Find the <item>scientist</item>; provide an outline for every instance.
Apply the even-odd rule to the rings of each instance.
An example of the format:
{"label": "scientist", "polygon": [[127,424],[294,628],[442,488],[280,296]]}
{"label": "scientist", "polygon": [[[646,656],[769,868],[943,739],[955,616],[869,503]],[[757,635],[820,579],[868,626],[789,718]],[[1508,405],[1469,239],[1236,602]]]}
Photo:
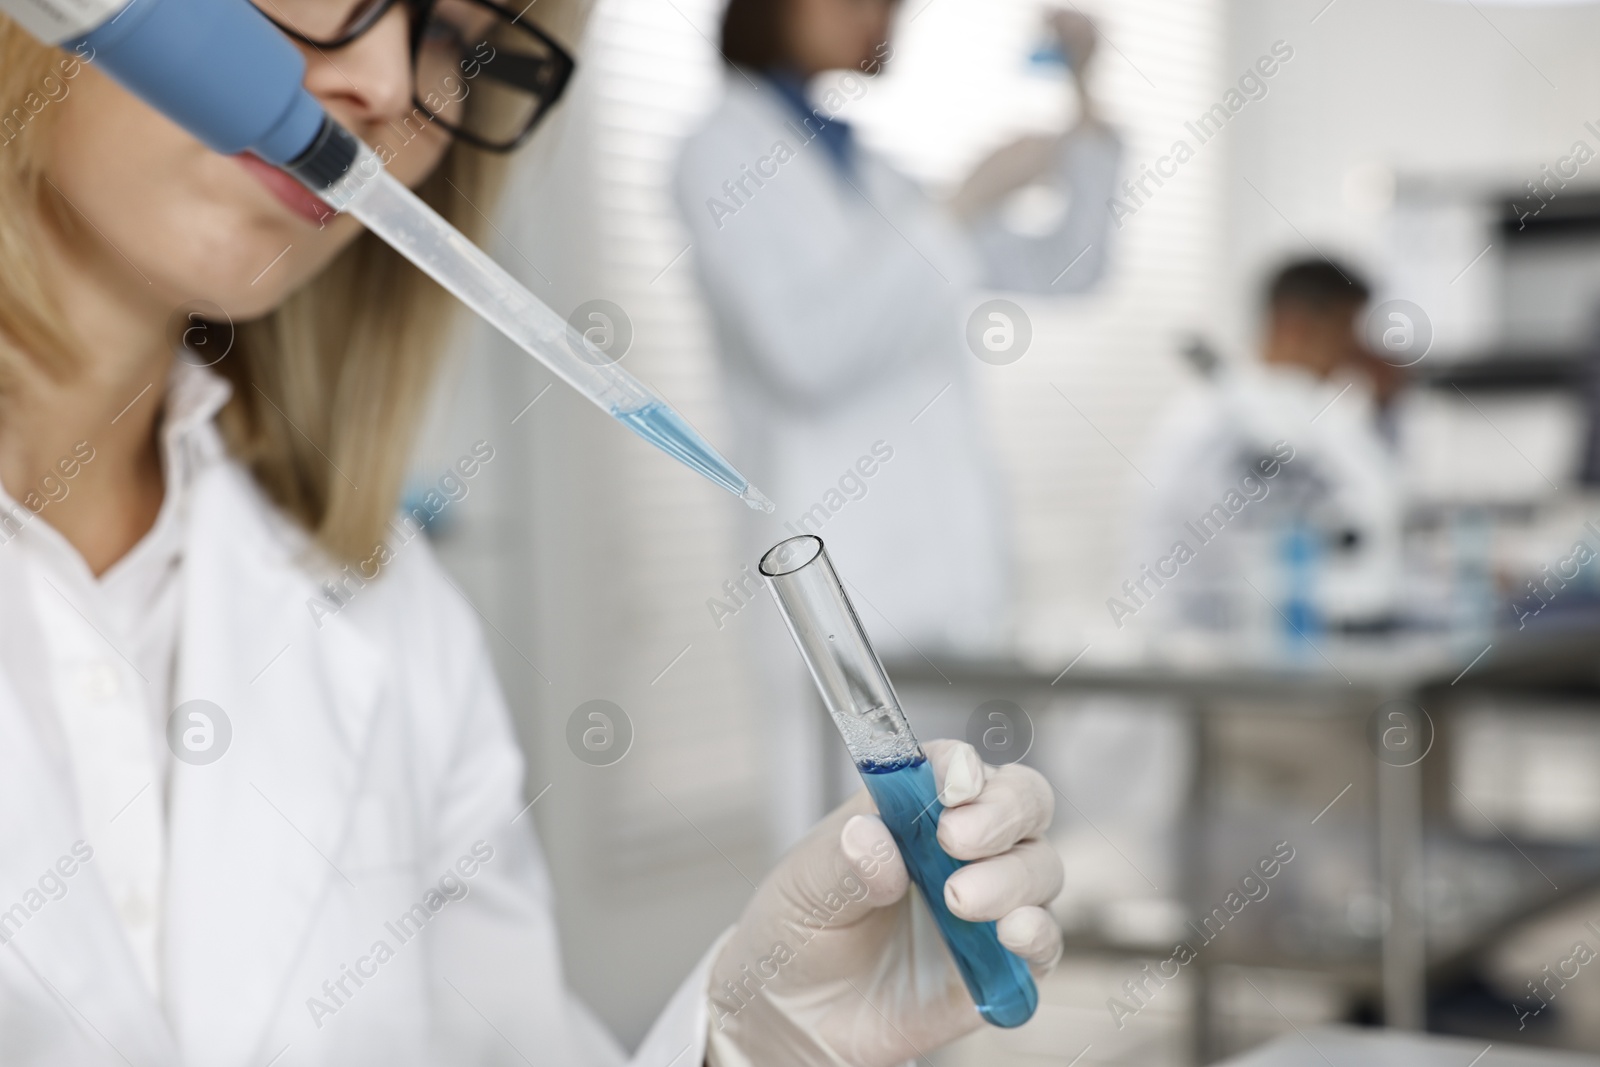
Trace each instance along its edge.
{"label": "scientist", "polygon": [[[945,207],[857,141],[844,117],[887,60],[896,0],[730,0],[722,25],[721,50],[729,65],[721,103],[683,148],[675,180],[680,210],[691,231],[696,267],[713,315],[742,465],[778,504],[770,530],[819,533],[864,600],[865,622],[879,648],[972,651],[998,647],[1007,635],[1010,581],[999,479],[987,452],[972,383],[976,357],[965,339],[980,287],[1066,294],[1090,287],[1105,264],[1111,190],[1121,149],[1117,137],[1097,119],[1084,75],[1096,38],[1086,18],[1063,12],[1053,19],[1076,83],[1080,120],[1069,134],[1018,140],[982,163]],[[999,208],[1009,193],[1041,181],[1056,184],[1070,202],[1042,234],[1021,235],[1002,224]],[[814,104],[807,91],[824,72],[845,72]]]}
{"label": "scientist", "polygon": [[[438,356],[449,299],[347,217],[328,219],[292,181],[252,160],[215,155],[87,65],[0,153],[0,813],[0,1061],[9,1067],[618,1064],[627,1057],[564,989],[549,880],[523,808],[521,760],[475,619],[422,540],[397,545],[386,530]],[[688,977],[639,1052],[640,1064],[898,1063],[981,1025],[947,954],[912,913],[905,870],[868,802],[857,796],[778,863],[737,921]],[[469,233],[490,203],[503,157],[478,150],[517,142],[559,92],[559,79],[479,115],[472,104],[435,121],[413,105],[415,71],[485,40],[532,34],[548,57],[575,31],[573,4],[540,3],[537,32],[516,12],[475,4],[274,0],[269,13],[305,52],[307,86],[349,130],[389,149],[393,172]],[[975,861],[948,882],[951,909],[970,920],[998,920],[1000,939],[1042,970],[1059,956],[1059,932],[1042,908],[1061,884],[1060,863],[1039,838],[1051,818],[1051,789],[1031,770],[984,768],[964,744],[930,745],[947,804],[937,832],[952,854]],[[8,110],[73,61],[0,17],[0,110]],[[381,574],[335,612],[311,612],[340,566],[376,558]]]}
{"label": "scientist", "polygon": [[[1110,608],[1120,623],[1129,615],[1202,629],[1238,629],[1252,616],[1285,617],[1308,635],[1317,629],[1366,630],[1392,625],[1399,609],[1403,499],[1397,461],[1383,433],[1383,415],[1405,380],[1400,370],[1373,353],[1360,337],[1360,317],[1371,292],[1354,268],[1321,258],[1284,264],[1266,284],[1260,361],[1245,367],[1214,366],[1203,390],[1171,411],[1158,435],[1135,568],[1148,564],[1167,576],[1169,585],[1137,580]],[[1173,553],[1180,541],[1191,551]]]}
{"label": "scientist", "polygon": [[[1206,380],[1168,412],[1141,467],[1152,483],[1139,501],[1128,557],[1107,596],[1101,645],[1122,644],[1128,652],[1215,658],[1220,636],[1228,653],[1307,656],[1306,640],[1323,627],[1361,630],[1390,624],[1399,602],[1401,501],[1395,461],[1379,431],[1375,410],[1397,392],[1403,376],[1365,347],[1356,329],[1370,289],[1350,267],[1315,258],[1288,263],[1266,285],[1259,360],[1239,367],[1223,362],[1201,344],[1190,350]],[[1096,815],[1095,831],[1110,833],[1156,885],[1175,884],[1194,755],[1185,713],[1170,701],[1098,696],[1065,722],[1060,742],[1065,794],[1075,807]],[[1175,936],[1183,921],[1183,905],[1132,881],[1128,886],[1073,888],[1114,932],[1136,929],[1147,939]],[[1082,826],[1067,831],[1092,842]]]}

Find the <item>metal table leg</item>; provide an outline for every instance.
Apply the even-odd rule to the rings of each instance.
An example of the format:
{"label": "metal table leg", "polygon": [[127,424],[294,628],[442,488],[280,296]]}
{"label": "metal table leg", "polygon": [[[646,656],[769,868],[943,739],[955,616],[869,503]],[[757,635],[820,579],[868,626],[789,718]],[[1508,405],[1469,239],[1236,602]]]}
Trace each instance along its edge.
{"label": "metal table leg", "polygon": [[1388,914],[1382,947],[1383,1016],[1386,1026],[1420,1031],[1425,1025],[1426,967],[1424,922],[1421,909],[1423,854],[1422,772],[1420,762],[1399,766],[1380,761],[1377,768],[1377,809],[1380,873]]}
{"label": "metal table leg", "polygon": [[[1197,700],[1188,715],[1191,750],[1190,798],[1183,824],[1183,840],[1178,851],[1182,867],[1181,890],[1184,905],[1191,918],[1199,918],[1206,913],[1208,854],[1210,839],[1212,754],[1204,702]],[[1211,1063],[1219,1052],[1215,1010],[1214,982],[1207,958],[1202,954],[1191,967],[1194,992],[1191,1048],[1194,1064],[1201,1065]]]}

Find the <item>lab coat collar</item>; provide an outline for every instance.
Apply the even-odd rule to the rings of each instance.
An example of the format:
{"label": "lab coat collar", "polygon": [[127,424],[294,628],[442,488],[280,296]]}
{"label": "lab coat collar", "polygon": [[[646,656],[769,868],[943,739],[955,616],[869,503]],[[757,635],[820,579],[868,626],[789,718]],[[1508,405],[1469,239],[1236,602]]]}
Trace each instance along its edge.
{"label": "lab coat collar", "polygon": [[[132,570],[151,572],[157,568],[134,566],[137,556],[176,555],[181,539],[176,528],[183,523],[189,488],[198,473],[223,459],[227,451],[213,420],[232,395],[232,386],[213,371],[190,363],[181,352],[170,367],[165,391],[158,398],[163,407],[160,432],[164,495],[155,523],[124,558],[115,562],[97,582],[116,583]],[[47,562],[56,578],[74,587],[80,601],[74,606],[83,611],[85,601],[92,601],[97,580],[75,547],[47,521],[49,513],[39,514],[50,505],[48,499],[23,507],[35,493],[25,493],[23,502],[15,501],[0,485],[0,511],[7,515],[21,545]],[[133,403],[142,402],[143,392]],[[0,536],[0,544],[11,539]]]}
{"label": "lab coat collar", "polygon": [[[320,600],[318,555],[309,538],[271,505],[240,464],[215,459],[222,445],[210,419],[226,394],[213,375],[177,371],[168,431],[198,445],[184,538],[183,615],[173,705],[204,699],[221,708],[231,735],[222,757],[204,766],[173,759],[168,784],[169,846],[162,957],[167,1016],[139,974],[111,902],[88,861],[68,883],[68,893],[37,910],[0,953],[13,953],[77,1029],[113,1060],[143,1067],[171,1067],[185,1060],[183,1050],[204,1050],[207,1067],[244,1067],[274,1058],[267,1027],[284,1011],[290,977],[330,899],[351,889],[337,867],[367,766],[384,679],[395,674],[374,641],[343,615],[327,615],[317,625],[307,605]],[[0,820],[0,846],[7,893],[20,893],[83,837],[59,740],[21,698],[13,679],[27,675],[9,654],[0,673],[0,810],[29,816]],[[15,557],[0,558],[0,602],[23,603],[5,596],[19,577]],[[0,619],[0,641],[29,625],[21,612]]]}
{"label": "lab coat collar", "polygon": [[[35,667],[43,653],[19,554],[24,546],[2,545],[7,554],[0,561],[0,603],[14,607],[0,618],[0,810],[26,816],[0,820],[0,851],[6,871],[32,881],[53,869],[65,891],[34,911],[3,947],[57,1004],[67,1023],[114,1062],[167,1067],[180,1060],[172,1033],[136,963],[81,829],[70,763],[49,692]],[[169,498],[182,498],[188,473],[205,467],[221,455],[222,447],[211,420],[230,395],[229,385],[211,372],[181,362],[175,365],[164,396],[163,443]],[[17,505],[0,488],[0,507],[22,518],[17,535],[39,552],[56,553],[65,564],[59,574],[94,582],[74,549],[48,524]],[[33,891],[28,881],[6,878],[6,893]],[[0,910],[34,902],[25,896],[0,902]]]}
{"label": "lab coat collar", "polygon": [[226,462],[211,467],[196,483],[186,556],[186,588],[174,706],[201,699],[221,709],[231,732],[228,749],[213,763],[198,766],[174,760],[170,781],[169,862],[165,923],[165,969],[174,1029],[184,1047],[205,1049],[216,1067],[266,1062],[281,1050],[267,1047],[271,1020],[283,1012],[291,973],[310,939],[320,908],[353,888],[339,867],[353,807],[368,765],[369,737],[387,669],[375,644],[342,615],[315,620],[307,605],[323,598],[314,578],[315,551],[306,536],[272,507],[240,466]]}
{"label": "lab coat collar", "polygon": [[193,437],[205,440],[209,459],[219,455],[214,447],[221,440],[213,434],[213,419],[232,396],[232,385],[205,365],[192,364],[187,353],[180,351],[170,370],[162,431],[170,445]]}
{"label": "lab coat collar", "polygon": [[856,150],[852,127],[849,123],[830,114],[811,103],[807,91],[807,80],[792,70],[784,67],[777,67],[764,71],[761,75],[790,112],[790,118],[800,124],[793,129],[809,138],[813,130],[838,170],[848,177],[854,170]]}
{"label": "lab coat collar", "polygon": [[[274,1058],[267,1029],[283,1012],[291,974],[330,899],[349,890],[340,871],[341,851],[365,772],[384,678],[393,675],[374,642],[341,615],[313,625],[307,602],[319,597],[309,540],[271,507],[241,467],[223,461],[197,476],[186,535],[183,618],[174,701],[208,700],[223,711],[231,736],[221,758],[204,766],[173,760],[169,786],[169,850],[163,953],[166,1018],[138,971],[110,901],[88,861],[71,880],[66,894],[38,909],[0,952],[14,954],[78,1029],[111,1058],[140,1067],[171,1067],[186,1060],[181,1050],[203,1050],[206,1067],[248,1067]],[[7,893],[20,893],[82,838],[69,781],[43,727],[18,696],[10,665],[0,673],[0,810],[30,814],[0,821],[0,846]],[[0,558],[0,593],[17,574],[11,560]],[[0,639],[23,622],[15,612],[0,622]]]}

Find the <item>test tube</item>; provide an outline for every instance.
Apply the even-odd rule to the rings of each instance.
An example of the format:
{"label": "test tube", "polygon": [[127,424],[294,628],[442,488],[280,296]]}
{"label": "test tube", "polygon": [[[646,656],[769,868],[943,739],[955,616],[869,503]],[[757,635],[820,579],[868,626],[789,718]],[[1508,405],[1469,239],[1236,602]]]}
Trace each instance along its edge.
{"label": "test tube", "polygon": [[1037,1008],[1037,990],[1024,962],[1000,944],[994,922],[970,922],[952,915],[944,901],[946,879],[964,864],[945,853],[935,837],[941,806],[931,767],[909,725],[888,678],[818,537],[802,534],[779,543],[765,553],[758,566],[809,669],[826,706],[939,929],[979,1013],[991,1024],[1010,1028],[1026,1022]]}

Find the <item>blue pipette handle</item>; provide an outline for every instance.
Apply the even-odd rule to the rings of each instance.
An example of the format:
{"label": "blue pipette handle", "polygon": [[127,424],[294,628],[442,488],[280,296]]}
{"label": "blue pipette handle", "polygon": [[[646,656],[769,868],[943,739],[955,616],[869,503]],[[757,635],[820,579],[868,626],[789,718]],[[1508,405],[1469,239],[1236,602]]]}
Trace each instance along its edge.
{"label": "blue pipette handle", "polygon": [[323,107],[301,85],[306,65],[299,51],[247,0],[132,0],[106,22],[61,46],[89,58],[119,83],[218,152],[231,155],[248,149],[268,162],[283,165],[301,155],[315,141],[324,119]]}

